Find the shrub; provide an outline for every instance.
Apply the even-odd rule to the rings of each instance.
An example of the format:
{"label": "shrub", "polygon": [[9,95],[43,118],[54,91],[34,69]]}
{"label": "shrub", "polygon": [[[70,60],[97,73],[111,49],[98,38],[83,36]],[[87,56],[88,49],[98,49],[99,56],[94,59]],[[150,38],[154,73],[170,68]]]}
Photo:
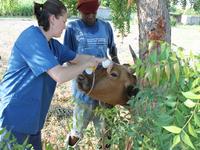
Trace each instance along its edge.
{"label": "shrub", "polygon": [[[10,150],[10,145],[12,145],[12,149],[17,150],[21,150],[28,149],[33,150],[32,146],[31,144],[27,144],[27,140],[25,140],[23,144],[20,144],[16,143],[16,140],[14,136],[9,132],[7,132],[4,136],[4,141],[1,141],[0,145],[0,149],[3,150]],[[0,129],[0,135],[4,134],[5,130],[6,129]]]}
{"label": "shrub", "polygon": [[188,8],[190,9],[186,9],[184,12],[185,15],[200,15],[200,13],[199,12],[194,10],[193,8]]}
{"label": "shrub", "polygon": [[131,126],[134,146],[136,148],[142,147],[148,149],[157,149],[161,150],[172,149],[200,149],[199,141],[200,137],[199,131],[200,125],[200,57],[191,53],[185,56],[183,48],[171,47],[165,43],[161,43],[161,50],[160,54],[155,51],[152,52],[145,61],[138,60],[135,66],[137,78],[141,80],[139,85],[141,90],[135,98],[134,96],[130,102],[129,102],[133,111],[132,115],[133,119]]}
{"label": "shrub", "polygon": [[170,17],[170,22],[171,26],[176,26],[177,22],[175,17],[171,16]]}
{"label": "shrub", "polygon": [[77,0],[62,0],[67,6],[68,11],[68,15],[71,16],[77,16],[78,12],[76,8],[76,6]]}
{"label": "shrub", "polygon": [[[137,77],[139,81],[138,85],[140,89],[139,93],[129,101],[130,107],[130,111],[123,108],[105,111],[100,111],[100,114],[104,115],[109,123],[110,129],[112,132],[112,149],[127,149],[127,147],[134,149],[152,149],[161,150],[172,149],[176,150],[183,149],[200,149],[200,141],[199,143],[200,136],[199,132],[200,126],[200,59],[199,55],[192,54],[191,51],[189,55],[185,55],[182,48],[173,47],[161,42],[161,53],[154,51],[143,61],[139,59],[133,67],[135,69]],[[154,42],[150,42],[150,46],[154,44]]]}
{"label": "shrub", "polygon": [[33,14],[33,0],[24,1],[20,0],[0,0],[2,5],[1,4],[0,15],[3,16],[32,16]]}

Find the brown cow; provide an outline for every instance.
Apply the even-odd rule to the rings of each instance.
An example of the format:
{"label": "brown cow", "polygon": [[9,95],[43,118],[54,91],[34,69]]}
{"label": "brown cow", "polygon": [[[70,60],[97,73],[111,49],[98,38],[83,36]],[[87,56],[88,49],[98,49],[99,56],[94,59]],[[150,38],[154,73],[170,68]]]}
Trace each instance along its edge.
{"label": "brown cow", "polygon": [[[97,68],[93,74],[89,75],[85,73],[79,75],[76,80],[78,85],[79,89],[83,91],[93,98],[104,102],[113,105],[117,105],[117,104],[121,105],[125,105],[130,98],[132,96],[137,94],[138,90],[136,87],[137,82],[136,78],[130,70],[128,66],[126,65],[122,65],[114,63],[111,71],[109,75],[106,70],[106,69],[101,66]],[[134,59],[133,52],[132,54],[132,55]]]}

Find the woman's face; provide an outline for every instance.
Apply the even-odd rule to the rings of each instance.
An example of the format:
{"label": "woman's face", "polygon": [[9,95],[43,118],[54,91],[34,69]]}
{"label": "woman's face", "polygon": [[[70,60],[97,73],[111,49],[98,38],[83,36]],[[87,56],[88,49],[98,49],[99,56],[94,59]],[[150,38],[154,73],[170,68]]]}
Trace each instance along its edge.
{"label": "woman's face", "polygon": [[59,16],[56,18],[53,14],[50,18],[50,29],[52,33],[52,36],[55,37],[60,37],[62,33],[65,28],[65,24],[67,20],[67,13],[65,13],[61,16]]}

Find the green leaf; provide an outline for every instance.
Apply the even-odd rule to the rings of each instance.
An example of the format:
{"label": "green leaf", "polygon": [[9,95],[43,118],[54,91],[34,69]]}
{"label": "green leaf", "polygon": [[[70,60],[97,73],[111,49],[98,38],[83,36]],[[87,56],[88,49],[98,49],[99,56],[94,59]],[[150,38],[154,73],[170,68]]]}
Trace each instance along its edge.
{"label": "green leaf", "polygon": [[139,76],[143,78],[145,74],[145,67],[143,66],[142,65],[139,71]]}
{"label": "green leaf", "polygon": [[11,136],[11,132],[6,132],[5,136],[4,137],[5,139],[9,139]]}
{"label": "green leaf", "polygon": [[156,86],[159,86],[160,78],[161,71],[160,70],[160,65],[156,65],[155,71],[156,75]]}
{"label": "green leaf", "polygon": [[188,99],[184,102],[184,105],[188,107],[189,108],[194,108],[192,107],[196,106],[196,102],[195,104],[192,100]]}
{"label": "green leaf", "polygon": [[136,64],[139,66],[143,64],[143,63],[141,59],[137,58],[136,60]]}
{"label": "green leaf", "polygon": [[171,54],[170,58],[172,61],[177,61],[176,52],[172,52],[172,56]]}
{"label": "green leaf", "polygon": [[187,92],[182,92],[182,93],[184,96],[185,97],[189,99],[192,99],[196,100],[200,99],[200,94],[194,94],[193,92],[189,91]]}
{"label": "green leaf", "polygon": [[190,58],[194,58],[194,55],[192,50],[190,50],[189,56]]}
{"label": "green leaf", "polygon": [[136,67],[136,71],[135,72],[137,77],[139,77],[140,73],[140,67]]}
{"label": "green leaf", "polygon": [[150,61],[152,64],[156,64],[157,62],[157,51],[156,51],[152,52],[152,54],[150,56]]}
{"label": "green leaf", "polygon": [[151,40],[149,43],[148,48],[148,50],[152,50],[153,47],[154,49],[155,43],[156,45],[155,41]]}
{"label": "green leaf", "polygon": [[191,135],[197,138],[198,137],[193,127],[189,122],[188,125],[188,130]]}
{"label": "green leaf", "polygon": [[175,117],[177,122],[179,126],[183,126],[185,121],[184,117],[185,117],[182,112],[184,111],[177,109],[175,112]]}
{"label": "green leaf", "polygon": [[188,66],[184,66],[183,70],[186,77],[189,77],[190,75],[190,68],[189,70]]}
{"label": "green leaf", "polygon": [[163,128],[172,133],[179,134],[181,132],[181,128],[180,128],[176,126],[163,126]]}
{"label": "green leaf", "polygon": [[6,130],[7,129],[4,128],[0,129],[0,135],[2,135]]}
{"label": "green leaf", "polygon": [[167,60],[169,56],[169,47],[168,43],[162,43],[161,45],[161,49],[160,60]]}
{"label": "green leaf", "polygon": [[173,149],[179,142],[180,144],[180,135],[176,135],[175,137],[174,135],[173,141],[173,145],[172,143],[171,149]]}
{"label": "green leaf", "polygon": [[174,69],[175,75],[177,81],[179,81],[180,71],[180,67],[178,62],[177,62],[173,65]]}
{"label": "green leaf", "polygon": [[194,80],[192,84],[192,88],[197,87],[195,86],[200,84],[200,78],[198,78]]}
{"label": "green leaf", "polygon": [[193,93],[196,93],[200,91],[200,86],[191,90]]}
{"label": "green leaf", "polygon": [[168,82],[170,79],[170,68],[169,63],[166,63],[164,67],[165,72],[167,76]]}
{"label": "green leaf", "polygon": [[185,55],[184,53],[184,49],[181,47],[178,48],[178,53],[180,58],[183,59]]}
{"label": "green leaf", "polygon": [[194,118],[195,124],[199,126],[200,128],[200,121],[199,117],[195,114],[194,113]]}
{"label": "green leaf", "polygon": [[188,134],[184,132],[181,134],[181,138],[184,143],[189,146],[193,149],[195,149],[194,145],[193,144],[190,139],[191,138],[187,135]]}
{"label": "green leaf", "polygon": [[153,69],[155,68],[151,68],[150,67],[146,68],[146,69],[145,73],[146,72],[145,76],[147,77],[149,81],[152,81],[153,79]]}
{"label": "green leaf", "polygon": [[197,72],[200,72],[200,63],[198,64],[196,64]]}
{"label": "green leaf", "polygon": [[172,108],[176,106],[176,102],[172,101],[168,101],[170,100],[166,101],[165,100],[165,104],[170,107],[172,107]]}
{"label": "green leaf", "polygon": [[172,93],[170,96],[170,94],[165,97],[170,101],[176,101],[177,97],[176,95],[172,95]]}

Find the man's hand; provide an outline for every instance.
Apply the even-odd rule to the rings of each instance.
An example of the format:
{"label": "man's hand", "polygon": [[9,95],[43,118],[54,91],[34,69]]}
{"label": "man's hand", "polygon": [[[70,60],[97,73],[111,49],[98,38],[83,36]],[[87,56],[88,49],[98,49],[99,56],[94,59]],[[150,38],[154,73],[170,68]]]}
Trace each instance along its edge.
{"label": "man's hand", "polygon": [[113,62],[111,60],[107,59],[102,62],[102,66],[105,68],[107,68],[107,72],[109,75],[113,67]]}

